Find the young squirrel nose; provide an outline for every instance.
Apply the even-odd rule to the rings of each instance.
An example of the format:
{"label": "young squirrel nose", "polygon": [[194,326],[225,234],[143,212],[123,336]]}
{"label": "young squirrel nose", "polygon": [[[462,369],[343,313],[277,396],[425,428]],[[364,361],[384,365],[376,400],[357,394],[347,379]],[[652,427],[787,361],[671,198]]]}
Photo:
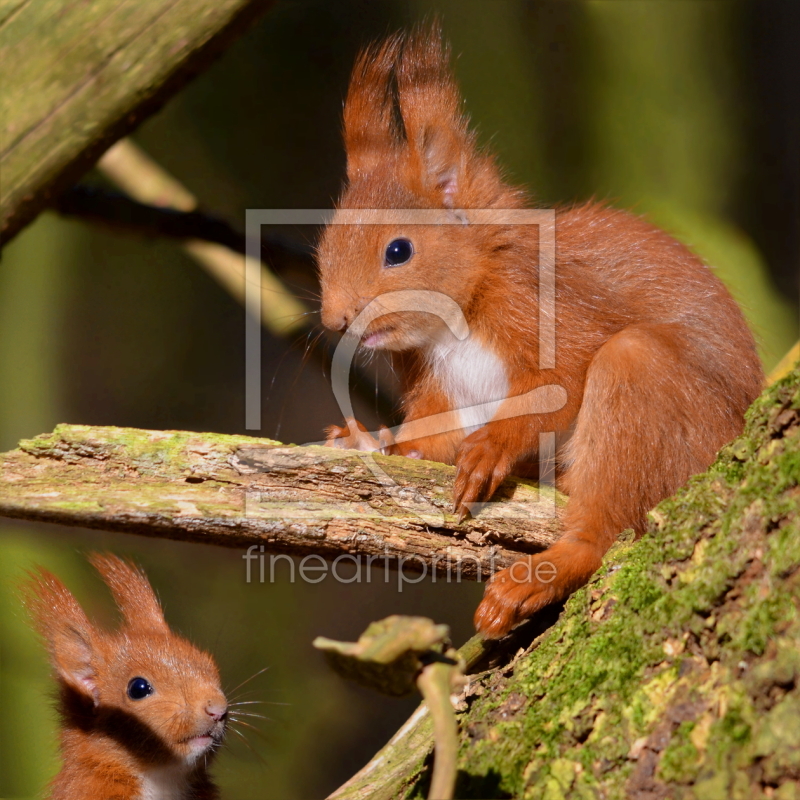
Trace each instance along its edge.
{"label": "young squirrel nose", "polygon": [[216,722],[224,718],[227,714],[227,706],[225,703],[215,702],[209,702],[206,706],[206,713]]}

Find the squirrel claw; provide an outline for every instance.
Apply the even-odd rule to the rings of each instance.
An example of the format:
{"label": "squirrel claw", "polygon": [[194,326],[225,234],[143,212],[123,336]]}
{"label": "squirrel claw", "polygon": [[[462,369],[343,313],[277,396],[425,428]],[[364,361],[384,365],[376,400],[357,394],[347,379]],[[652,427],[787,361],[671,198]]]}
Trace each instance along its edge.
{"label": "squirrel claw", "polygon": [[509,633],[516,625],[556,599],[553,587],[534,579],[526,579],[536,562],[529,559],[523,559],[511,567],[498,572],[487,586],[484,597],[474,615],[475,628],[488,639],[498,639]]}
{"label": "squirrel claw", "polygon": [[502,482],[510,472],[512,465],[507,457],[488,437],[483,428],[464,439],[457,458],[457,472],[454,489],[454,511],[459,514],[459,523],[470,514],[473,504],[488,502]]}

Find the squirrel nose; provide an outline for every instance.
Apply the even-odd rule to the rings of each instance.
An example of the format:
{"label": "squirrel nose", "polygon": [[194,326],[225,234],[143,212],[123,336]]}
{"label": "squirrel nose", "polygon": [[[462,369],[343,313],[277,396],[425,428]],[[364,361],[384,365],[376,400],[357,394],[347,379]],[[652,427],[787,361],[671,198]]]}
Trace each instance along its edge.
{"label": "squirrel nose", "polygon": [[348,325],[346,314],[344,312],[337,315],[336,317],[325,320],[324,325],[331,330],[338,331],[344,330]]}
{"label": "squirrel nose", "polygon": [[326,313],[323,308],[323,324],[331,330],[338,331],[346,330],[353,322],[369,302],[370,299],[362,296],[346,307],[333,313]]}
{"label": "squirrel nose", "polygon": [[224,718],[227,714],[227,706],[225,703],[215,702],[208,702],[205,709],[207,714],[216,722]]}

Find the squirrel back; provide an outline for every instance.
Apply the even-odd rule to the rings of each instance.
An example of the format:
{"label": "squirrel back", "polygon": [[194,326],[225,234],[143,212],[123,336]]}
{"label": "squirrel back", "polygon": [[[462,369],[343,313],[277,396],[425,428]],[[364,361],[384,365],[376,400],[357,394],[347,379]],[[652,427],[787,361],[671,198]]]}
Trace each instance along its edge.
{"label": "squirrel back", "polygon": [[25,597],[36,627],[45,640],[58,684],[58,708],[61,720],[61,769],[50,787],[52,800],[85,800],[92,797],[107,800],[214,800],[219,795],[207,772],[207,765],[222,742],[227,722],[227,702],[221,688],[218,670],[212,657],[169,629],[159,603],[145,575],[134,566],[113,555],[94,554],[89,558],[111,591],[124,621],[113,633],[92,623],[71,593],[57,577],[44,569],[36,570],[25,588]]}

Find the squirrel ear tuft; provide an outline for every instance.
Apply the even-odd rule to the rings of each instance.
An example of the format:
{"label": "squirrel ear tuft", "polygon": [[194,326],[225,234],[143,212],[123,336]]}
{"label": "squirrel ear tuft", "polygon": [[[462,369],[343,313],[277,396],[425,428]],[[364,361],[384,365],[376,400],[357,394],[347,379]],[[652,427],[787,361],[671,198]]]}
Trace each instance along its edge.
{"label": "squirrel ear tuft", "polygon": [[395,87],[395,65],[404,40],[400,33],[363,50],[359,55],[353,69],[344,108],[344,137],[347,156],[347,174],[351,182],[361,175],[367,174],[384,162],[389,152],[397,148],[399,139],[403,137],[402,124],[398,124],[393,94]]}
{"label": "squirrel ear tuft", "polygon": [[504,190],[502,180],[491,158],[477,149],[475,137],[462,110],[462,99],[449,65],[450,51],[442,39],[440,26],[436,20],[431,24],[417,28],[407,35],[397,34],[361,52],[355,64],[345,105],[344,122],[348,177],[351,184],[375,173],[376,182],[394,178],[429,207],[451,209],[480,207],[493,201]]}
{"label": "squirrel ear tuft", "polygon": [[97,661],[101,656],[97,651],[96,644],[99,634],[93,626],[75,598],[58,578],[40,567],[23,590],[25,602],[33,617],[36,627],[47,643],[53,665],[60,679],[68,686],[97,705],[99,701],[99,692],[97,684]]}
{"label": "squirrel ear tuft", "polygon": [[409,188],[427,197],[434,206],[454,207],[463,182],[461,174],[474,148],[473,139],[461,110],[461,97],[449,67],[449,50],[443,42],[439,23],[435,21],[431,25],[418,28],[408,35],[397,34],[362,51],[354,66],[344,111],[345,142],[348,162],[347,171],[351,183],[395,159],[403,165],[398,176],[409,184]]}
{"label": "squirrel ear tuft", "polygon": [[461,110],[462,100],[449,65],[450,50],[443,42],[439,24],[435,21],[429,28],[418,28],[406,39],[396,66],[397,99],[407,138],[407,150],[411,175],[420,184],[418,188],[438,207],[452,208],[459,206],[466,180],[465,170],[475,149],[473,139]]}
{"label": "squirrel ear tuft", "polygon": [[100,574],[112,593],[128,627],[136,629],[168,630],[161,606],[146,576],[134,565],[114,555],[94,553],[89,556],[90,561]]}

